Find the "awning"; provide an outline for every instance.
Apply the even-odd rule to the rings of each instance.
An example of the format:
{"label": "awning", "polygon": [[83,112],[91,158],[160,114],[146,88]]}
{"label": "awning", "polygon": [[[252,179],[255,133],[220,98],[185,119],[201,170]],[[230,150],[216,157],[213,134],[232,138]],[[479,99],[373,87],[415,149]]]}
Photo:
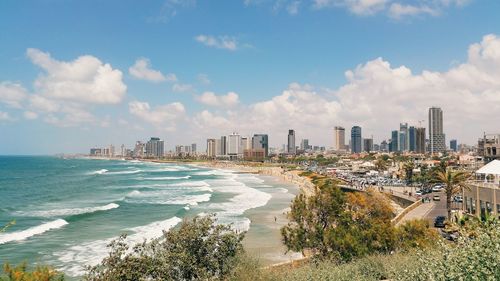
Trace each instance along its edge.
{"label": "awning", "polygon": [[496,175],[500,175],[500,160],[494,160],[482,167],[474,173],[479,174]]}

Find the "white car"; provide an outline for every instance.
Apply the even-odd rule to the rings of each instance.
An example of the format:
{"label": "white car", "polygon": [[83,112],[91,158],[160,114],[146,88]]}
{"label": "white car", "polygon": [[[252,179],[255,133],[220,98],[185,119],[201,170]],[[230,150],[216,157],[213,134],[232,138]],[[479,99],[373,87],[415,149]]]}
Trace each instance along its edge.
{"label": "white car", "polygon": [[442,190],[443,188],[443,186],[441,185],[435,185],[432,189],[433,192],[438,192]]}

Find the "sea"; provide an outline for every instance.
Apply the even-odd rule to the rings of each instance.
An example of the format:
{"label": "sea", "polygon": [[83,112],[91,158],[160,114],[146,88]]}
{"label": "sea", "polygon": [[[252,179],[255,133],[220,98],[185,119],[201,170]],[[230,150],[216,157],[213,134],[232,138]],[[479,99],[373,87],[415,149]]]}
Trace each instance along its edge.
{"label": "sea", "polygon": [[127,244],[132,245],[161,236],[163,232],[178,226],[182,219],[199,215],[216,214],[218,223],[231,224],[237,231],[248,231],[244,243],[250,251],[269,263],[286,260],[283,248],[280,244],[279,227],[286,222],[284,216],[291,201],[298,191],[296,186],[281,182],[272,177],[184,164],[155,163],[131,160],[73,159],[39,156],[0,156],[0,229],[15,219],[15,224],[0,234],[0,264],[7,262],[16,264],[26,260],[30,264],[49,264],[69,277],[77,278],[85,274],[85,267],[98,264],[108,253],[107,245],[122,234],[127,234]]}

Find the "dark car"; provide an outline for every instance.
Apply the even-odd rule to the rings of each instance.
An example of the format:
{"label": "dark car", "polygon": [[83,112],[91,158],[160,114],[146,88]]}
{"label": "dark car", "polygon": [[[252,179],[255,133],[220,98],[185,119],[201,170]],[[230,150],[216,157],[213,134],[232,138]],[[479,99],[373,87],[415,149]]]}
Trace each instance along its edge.
{"label": "dark car", "polygon": [[445,227],[445,223],[446,217],[444,216],[437,216],[434,221],[434,227],[439,228],[443,228]]}

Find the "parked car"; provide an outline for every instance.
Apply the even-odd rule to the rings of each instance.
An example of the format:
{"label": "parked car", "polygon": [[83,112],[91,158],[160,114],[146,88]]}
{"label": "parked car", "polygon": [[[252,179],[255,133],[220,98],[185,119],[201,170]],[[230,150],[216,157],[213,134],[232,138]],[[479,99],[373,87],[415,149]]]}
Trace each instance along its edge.
{"label": "parked car", "polygon": [[457,202],[463,202],[463,197],[460,195],[458,195],[454,197],[454,201]]}
{"label": "parked car", "polygon": [[443,186],[441,185],[434,185],[436,186],[432,187],[432,191],[434,192],[438,192],[442,190],[443,188]]}
{"label": "parked car", "polygon": [[444,216],[437,216],[434,221],[434,227],[439,228],[443,228],[445,227],[445,223],[446,217]]}
{"label": "parked car", "polygon": [[415,193],[416,196],[422,196],[424,193],[424,191],[422,190],[417,190]]}
{"label": "parked car", "polygon": [[433,201],[440,201],[440,196],[438,195],[434,195],[433,197]]}

